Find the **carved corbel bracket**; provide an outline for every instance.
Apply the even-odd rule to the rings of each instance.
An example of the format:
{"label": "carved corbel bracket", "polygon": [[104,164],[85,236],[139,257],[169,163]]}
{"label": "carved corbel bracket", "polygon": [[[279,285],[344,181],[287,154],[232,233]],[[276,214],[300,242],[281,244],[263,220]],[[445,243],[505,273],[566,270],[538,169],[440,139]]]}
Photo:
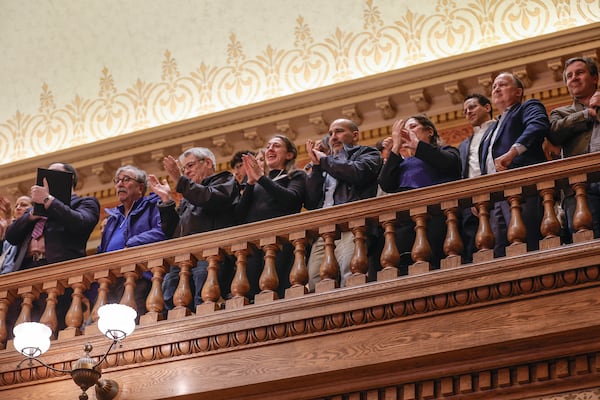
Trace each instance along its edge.
{"label": "carved corbel bracket", "polygon": [[522,81],[525,88],[527,88],[531,87],[533,82],[528,69],[526,65],[522,65],[524,66],[517,67],[512,70],[513,74]]}
{"label": "carved corbel bracket", "polygon": [[108,183],[113,179],[116,169],[106,162],[92,165],[91,169],[92,173],[96,175],[102,184]]}
{"label": "carved corbel bracket", "polygon": [[[196,147],[196,144],[193,142],[185,142],[187,143],[182,143],[180,146],[180,151],[179,149],[180,154],[183,153],[189,149]],[[180,155],[176,154],[178,155],[174,155],[172,156],[177,157]],[[214,141],[213,139],[213,143],[214,145]]]}
{"label": "carved corbel bracket", "polygon": [[12,185],[6,187],[6,190],[8,194],[9,195],[15,198],[15,199],[21,196],[28,195],[29,195],[30,191],[30,186],[27,186],[24,182],[20,182],[20,183]]}
{"label": "carved corbel bracket", "polygon": [[257,149],[261,148],[264,144],[264,139],[259,135],[258,130],[257,128],[253,128],[249,129],[244,129],[243,134],[244,139],[250,143],[253,149]]}
{"label": "carved corbel bracket", "polygon": [[233,150],[233,146],[227,142],[225,135],[220,135],[222,136],[217,136],[212,138],[212,143],[215,147],[219,149],[219,152],[221,156],[228,156],[232,154]]}
{"label": "carved corbel bracket", "polygon": [[132,155],[124,157],[121,158],[121,166],[128,165],[130,165],[138,167],[151,160],[150,155],[151,154],[138,154],[136,155]]}
{"label": "carved corbel bracket", "polygon": [[297,135],[297,133],[291,128],[289,120],[285,120],[287,121],[283,121],[277,122],[276,127],[276,131],[280,134],[284,135],[290,139],[292,141],[296,139]]}
{"label": "carved corbel bracket", "polygon": [[164,149],[155,149],[157,150],[152,150],[150,153],[150,159],[158,164],[160,170],[164,170],[164,168],[163,161],[166,156],[166,153]]}
{"label": "carved corbel bracket", "polygon": [[423,112],[429,109],[431,105],[431,100],[429,95],[423,89],[416,91],[410,92],[409,95],[410,100],[414,102],[418,111]]}
{"label": "carved corbel bracket", "polygon": [[310,124],[312,124],[315,134],[320,135],[322,135],[328,132],[329,126],[327,122],[325,121],[322,113],[315,113],[317,114],[313,114],[309,115],[309,120]]}
{"label": "carved corbel bracket", "polygon": [[387,120],[395,117],[397,110],[395,105],[389,97],[378,99],[375,102],[376,108],[380,110],[382,117]]}
{"label": "carved corbel bracket", "polygon": [[462,85],[460,81],[456,81],[445,84],[444,89],[445,91],[450,97],[452,104],[461,104],[464,102],[465,94],[464,86]]}
{"label": "carved corbel bracket", "polygon": [[547,61],[547,66],[550,71],[552,71],[552,75],[555,82],[558,82],[563,80],[563,63],[561,58],[555,58],[557,59],[552,59]]}
{"label": "carved corbel bracket", "polygon": [[598,55],[599,51],[597,50],[590,50],[590,51],[582,53],[583,58],[584,57],[587,57],[593,59],[597,64],[599,61],[599,57]]}
{"label": "carved corbel bracket", "polygon": [[493,78],[489,75],[484,75],[486,76],[482,76],[478,77],[478,82],[480,86],[481,86],[483,90],[483,94],[488,97],[490,97],[492,92],[492,90]]}
{"label": "carved corbel bracket", "polygon": [[360,125],[362,122],[362,117],[360,116],[358,111],[355,105],[351,105],[351,106],[344,107],[342,110],[342,115],[348,119],[352,120],[356,125]]}

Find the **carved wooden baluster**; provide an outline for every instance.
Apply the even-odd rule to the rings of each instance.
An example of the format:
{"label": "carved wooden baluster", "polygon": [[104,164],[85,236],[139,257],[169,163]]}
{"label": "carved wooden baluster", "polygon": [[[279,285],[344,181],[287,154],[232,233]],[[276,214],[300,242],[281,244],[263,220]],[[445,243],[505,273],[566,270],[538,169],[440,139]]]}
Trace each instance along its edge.
{"label": "carved wooden baluster", "polygon": [[285,298],[299,297],[309,292],[306,286],[308,282],[308,271],[306,263],[306,231],[301,231],[292,233],[289,236],[289,240],[294,244],[294,262],[289,275],[291,287],[285,290]]}
{"label": "carved wooden baluster", "polygon": [[320,268],[320,275],[321,281],[316,284],[315,292],[322,292],[334,289],[339,286],[338,281],[337,281],[340,271],[339,265],[335,255],[335,241],[337,234],[334,225],[320,228],[319,231],[324,243],[324,256]]}
{"label": "carved wooden baluster", "polygon": [[40,319],[40,323],[47,325],[52,331],[54,335],[56,335],[58,326],[58,320],[56,310],[56,306],[58,302],[58,297],[64,293],[64,287],[60,282],[56,281],[48,281],[44,283],[42,288],[47,294],[46,303],[44,311]]}
{"label": "carved wooden baluster", "polygon": [[154,323],[164,318],[163,314],[164,306],[165,306],[162,286],[163,278],[168,268],[168,263],[162,258],[154,259],[148,260],[148,268],[152,273],[151,282],[152,280],[151,288],[145,302],[147,311],[146,314],[140,317],[140,325],[144,325]]}
{"label": "carved wooden baluster", "polygon": [[493,259],[493,250],[495,241],[492,229],[491,228],[489,212],[490,208],[490,199],[489,194],[483,194],[485,195],[474,196],[473,201],[478,212],[479,223],[475,238],[475,246],[477,247],[478,251],[473,254],[473,262],[478,262],[487,261]]}
{"label": "carved wooden baluster", "polygon": [[98,289],[97,298],[91,313],[91,317],[93,324],[97,323],[98,319],[98,309],[102,306],[108,303],[108,297],[109,287],[115,280],[113,275],[109,270],[97,271],[99,272],[94,273],[94,279],[98,284]]}
{"label": "carved wooden baluster", "polygon": [[188,306],[192,302],[193,298],[190,282],[190,278],[191,274],[190,269],[196,265],[196,258],[191,254],[187,253],[187,254],[176,255],[174,262],[180,267],[178,285],[173,295],[173,301],[174,307],[172,311],[177,310],[173,313],[169,312],[169,318],[177,313],[178,317],[188,315],[190,314]]}
{"label": "carved wooden baluster", "polygon": [[540,230],[543,239],[540,243],[540,249],[547,249],[560,246],[560,232],[561,226],[555,211],[555,198],[554,181],[549,182],[542,182],[537,184],[537,188],[540,192],[540,196],[542,197],[543,211],[544,209],[543,216],[540,226]]}
{"label": "carved wooden baluster", "polygon": [[208,264],[208,274],[207,279],[203,287],[201,292],[202,298],[204,302],[212,302],[216,303],[219,299],[221,294],[220,288],[218,280],[218,272],[219,262],[221,259],[221,255],[217,252],[218,253],[205,256],[207,260]]}
{"label": "carved wooden baluster", "polygon": [[204,314],[214,312],[220,308],[218,302],[221,296],[221,292],[218,280],[218,273],[219,263],[223,258],[220,249],[215,248],[213,249],[203,250],[203,257],[208,261],[208,272],[206,281],[201,291],[201,296],[204,302],[196,307],[196,314]]}
{"label": "carved wooden baluster", "polygon": [[33,286],[19,287],[16,294],[21,297],[22,300],[20,313],[15,323],[15,326],[21,323],[26,322],[33,322],[31,317],[33,305],[35,299],[39,298],[40,292],[38,288]]}
{"label": "carved wooden baluster", "polygon": [[415,223],[415,240],[412,248],[411,255],[414,262],[409,268],[409,275],[417,273],[423,273],[429,271],[430,266],[429,261],[431,258],[432,251],[427,236],[427,220],[429,216],[427,212],[427,206],[410,209],[410,215]]}
{"label": "carved wooden baluster", "polygon": [[5,344],[8,336],[8,332],[6,320],[8,309],[15,299],[15,297],[10,291],[6,290],[2,290],[0,293],[0,350],[4,349],[6,348]]}
{"label": "carved wooden baluster", "polygon": [[573,215],[573,228],[575,232],[573,235],[573,242],[579,242],[593,239],[592,222],[592,216],[587,203],[587,179],[584,174],[578,176],[570,177],[569,181],[575,194],[575,209]]}
{"label": "carved wooden baluster", "polygon": [[461,264],[461,255],[464,248],[462,238],[460,234],[457,214],[458,212],[458,200],[443,202],[441,206],[446,217],[447,231],[443,246],[443,251],[447,257],[441,261],[441,268],[446,268],[455,267]]}
{"label": "carved wooden baluster", "polygon": [[521,189],[508,190],[505,192],[506,199],[510,206],[510,214],[511,214],[509,223],[507,227],[507,239],[511,245],[526,243],[527,234],[525,224],[523,220],[521,208],[522,198]]}
{"label": "carved wooden baluster", "polygon": [[350,221],[349,226],[350,230],[353,232],[354,238],[354,252],[350,264],[350,271],[354,274],[366,274],[368,269],[367,249],[366,242],[366,232],[365,219],[354,221]]}
{"label": "carved wooden baluster", "polygon": [[137,310],[137,305],[135,297],[135,293],[136,281],[141,275],[141,270],[140,266],[136,264],[124,266],[119,270],[125,279],[124,287],[124,291],[120,301],[120,304],[126,305],[134,309],[139,314],[140,310]]}
{"label": "carved wooden baluster", "polygon": [[249,247],[247,242],[243,242],[232,246],[231,250],[236,256],[236,269],[234,277],[231,284],[231,291],[233,298],[226,301],[226,308],[229,309],[240,308],[250,303],[246,296],[249,291],[250,287],[249,281],[247,275],[247,258],[249,251]]}
{"label": "carved wooden baluster", "polygon": [[368,260],[367,256],[366,233],[365,218],[354,220],[349,222],[349,227],[354,236],[354,251],[350,263],[350,270],[352,275],[346,279],[345,286],[349,287],[367,283]]}
{"label": "carved wooden baluster", "polygon": [[278,299],[277,288],[279,284],[279,280],[276,268],[276,254],[279,247],[276,237],[271,237],[267,238],[260,239],[260,244],[263,250],[264,256],[264,267],[259,279],[259,287],[262,291],[255,296],[255,303],[258,304],[273,301]]}
{"label": "carved wooden baluster", "polygon": [[395,234],[396,218],[396,212],[379,215],[379,219],[384,231],[384,244],[380,258],[380,262],[382,270],[377,272],[377,280],[382,281],[396,278],[399,272],[398,267],[401,258],[396,244]]}
{"label": "carved wooden baluster", "polygon": [[82,303],[83,293],[88,286],[89,288],[89,283],[83,275],[69,277],[67,284],[72,288],[73,292],[71,296],[71,304],[65,316],[65,323],[66,327],[64,330],[60,331],[58,336],[59,340],[65,338],[74,337],[80,335],[81,333],[80,329],[83,323],[83,308]]}

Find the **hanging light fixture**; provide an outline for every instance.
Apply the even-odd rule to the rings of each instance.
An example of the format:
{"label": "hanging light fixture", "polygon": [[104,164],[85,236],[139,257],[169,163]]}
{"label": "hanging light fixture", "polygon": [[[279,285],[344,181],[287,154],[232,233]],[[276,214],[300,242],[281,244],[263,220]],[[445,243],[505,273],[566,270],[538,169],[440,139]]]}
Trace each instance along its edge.
{"label": "hanging light fixture", "polygon": [[92,348],[91,343],[86,343],[84,347],[85,355],[76,361],[71,370],[56,369],[38,358],[49,349],[52,331],[48,326],[35,322],[24,322],[13,328],[14,338],[13,342],[16,350],[26,357],[18,364],[17,369],[26,360],[32,368],[34,360],[52,371],[66,374],[70,374],[74,382],[81,388],[82,392],[79,396],[79,400],[88,400],[87,390],[95,385],[97,400],[112,400],[118,393],[118,385],[115,381],[100,379],[101,375],[100,365],[106,358],[111,350],[121,341],[131,334],[135,328],[136,311],[129,306],[118,304],[108,304],[98,308],[98,328],[106,337],[112,341],[104,355],[96,362],[90,355]]}

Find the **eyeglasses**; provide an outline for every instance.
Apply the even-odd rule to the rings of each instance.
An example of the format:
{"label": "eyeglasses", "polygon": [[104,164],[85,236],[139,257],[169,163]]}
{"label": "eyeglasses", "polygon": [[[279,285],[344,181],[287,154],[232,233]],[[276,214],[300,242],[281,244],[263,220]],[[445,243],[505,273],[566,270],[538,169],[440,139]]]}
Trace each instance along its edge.
{"label": "eyeglasses", "polygon": [[136,181],[137,183],[137,179],[126,175],[124,176],[118,179],[118,177],[114,179],[113,180],[114,183],[117,184],[120,182],[127,183],[131,181]]}
{"label": "eyeglasses", "polygon": [[182,166],[182,171],[189,170],[196,166],[199,163],[205,161],[205,159],[196,159],[198,160],[188,162],[188,163]]}

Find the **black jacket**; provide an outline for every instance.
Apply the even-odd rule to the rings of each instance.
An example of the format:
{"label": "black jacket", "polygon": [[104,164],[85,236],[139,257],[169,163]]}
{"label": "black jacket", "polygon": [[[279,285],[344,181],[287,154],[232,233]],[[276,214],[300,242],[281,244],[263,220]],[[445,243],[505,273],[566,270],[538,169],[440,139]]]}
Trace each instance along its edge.
{"label": "black jacket", "polygon": [[[72,194],[70,205],[64,204],[59,199],[54,199],[46,211],[47,220],[44,226],[45,256],[48,263],[53,263],[86,256],[86,248],[88,239],[99,220],[100,208],[98,200],[94,197],[80,197]],[[16,267],[20,266],[27,252],[36,220],[29,220],[30,211],[26,211],[23,216],[12,223],[6,233],[6,238],[10,243],[19,247],[16,259]]]}
{"label": "black jacket", "polygon": [[367,146],[355,146],[344,150],[347,158],[341,159],[330,155],[321,159],[319,165],[314,165],[310,174],[307,178],[305,205],[306,209],[315,209],[323,207],[325,194],[324,189],[325,176],[324,171],[338,181],[334,194],[334,205],[375,197],[377,190],[377,178],[382,165],[381,153],[376,148]]}
{"label": "black jacket", "polygon": [[261,176],[255,185],[247,185],[236,208],[236,215],[239,223],[248,223],[282,216],[300,212],[305,194],[306,175],[303,170],[296,170],[288,174],[278,175],[283,171],[279,170],[271,170],[268,176]]}
{"label": "black jacket", "polygon": [[206,177],[199,185],[195,183],[185,176],[181,176],[176,185],[176,190],[184,196],[177,208],[173,200],[166,203],[159,202],[159,208],[161,220],[161,226],[167,238],[174,238],[228,227],[235,224],[235,218],[233,204],[239,194],[239,185],[231,173],[226,171]]}

